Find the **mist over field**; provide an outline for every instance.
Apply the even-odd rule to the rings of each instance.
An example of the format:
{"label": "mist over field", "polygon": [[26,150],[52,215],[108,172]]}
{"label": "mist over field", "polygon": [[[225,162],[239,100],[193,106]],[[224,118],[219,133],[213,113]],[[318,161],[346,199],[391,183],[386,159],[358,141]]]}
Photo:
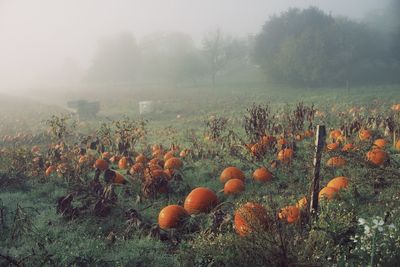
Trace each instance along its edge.
{"label": "mist over field", "polygon": [[[138,47],[148,46],[149,42],[159,42],[159,47],[173,45],[162,41],[166,34],[180,34],[197,49],[202,49],[205,35],[217,29],[230,36],[243,39],[259,34],[265,22],[273,15],[278,15],[291,7],[304,8],[314,6],[333,16],[345,16],[358,22],[378,24],[388,16],[378,16],[388,8],[389,0],[379,1],[370,0],[336,1],[287,1],[265,1],[257,0],[249,2],[237,0],[233,1],[225,0],[216,2],[211,0],[203,1],[186,1],[182,0],[162,1],[126,1],[122,0],[110,2],[101,0],[69,1],[42,0],[38,1],[2,0],[0,4],[0,91],[4,93],[15,93],[21,90],[26,94],[38,87],[51,87],[58,91],[62,86],[81,84],[87,74],[96,62],[96,56],[106,40],[116,39],[121,35],[129,35]],[[118,52],[116,48],[110,56],[115,58],[117,64]],[[136,67],[141,68],[142,62]],[[176,63],[172,61],[164,64]]]}

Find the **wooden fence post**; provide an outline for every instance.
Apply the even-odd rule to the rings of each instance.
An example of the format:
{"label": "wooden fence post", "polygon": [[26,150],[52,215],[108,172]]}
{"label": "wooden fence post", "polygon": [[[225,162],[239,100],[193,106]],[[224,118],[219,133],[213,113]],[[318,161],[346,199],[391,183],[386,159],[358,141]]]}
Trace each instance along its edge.
{"label": "wooden fence post", "polygon": [[321,158],[323,149],[325,145],[326,131],[325,126],[323,125],[317,125],[316,133],[315,146],[315,151],[313,163],[314,168],[313,171],[313,178],[311,186],[310,209],[310,215],[312,216],[317,214],[318,206],[319,183],[320,177]]}

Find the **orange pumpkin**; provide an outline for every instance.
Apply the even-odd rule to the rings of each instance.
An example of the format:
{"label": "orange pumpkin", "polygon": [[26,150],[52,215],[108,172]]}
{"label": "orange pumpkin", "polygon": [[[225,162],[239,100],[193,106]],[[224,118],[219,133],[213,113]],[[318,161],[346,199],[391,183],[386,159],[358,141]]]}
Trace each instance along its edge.
{"label": "orange pumpkin", "polygon": [[329,135],[330,139],[335,140],[341,136],[342,134],[340,130],[332,130]]}
{"label": "orange pumpkin", "polygon": [[122,157],[118,162],[118,168],[121,169],[127,169],[128,167],[128,158],[126,157]]}
{"label": "orange pumpkin", "polygon": [[299,200],[296,204],[296,207],[302,210],[303,209],[307,208],[307,206],[308,202],[306,197],[305,196]]}
{"label": "orange pumpkin", "polygon": [[184,204],[184,209],[190,214],[207,213],[211,211],[218,203],[218,199],[216,194],[211,190],[207,188],[203,187],[198,187],[191,191],[186,198]]}
{"label": "orange pumpkin", "polygon": [[345,159],[342,157],[338,156],[336,157],[332,157],[327,161],[327,165],[330,167],[341,167],[345,165],[346,163]]}
{"label": "orange pumpkin", "polygon": [[220,176],[220,180],[223,184],[224,183],[231,179],[239,179],[243,181],[245,181],[245,176],[243,172],[239,169],[236,167],[231,166],[226,168],[222,171],[222,172]]}
{"label": "orange pumpkin", "polygon": [[372,134],[369,130],[365,129],[361,129],[359,132],[359,136],[360,140],[364,141],[369,139],[371,138]]}
{"label": "orange pumpkin", "polygon": [[238,194],[245,190],[245,185],[243,181],[239,179],[231,179],[227,181],[224,186],[224,193],[225,195]]}
{"label": "orange pumpkin", "polygon": [[344,145],[342,149],[343,152],[349,152],[354,150],[355,148],[353,144],[349,143],[348,143]]}
{"label": "orange pumpkin", "polygon": [[166,169],[181,169],[183,165],[183,164],[182,160],[176,157],[173,157],[169,159],[165,162],[164,167]]}
{"label": "orange pumpkin", "polygon": [[273,176],[271,172],[266,168],[264,167],[263,167],[256,169],[253,173],[253,179],[258,182],[265,182],[271,180]]}
{"label": "orange pumpkin", "polygon": [[45,176],[50,176],[55,170],[56,172],[56,167],[54,166],[50,166],[46,169],[45,174]]}
{"label": "orange pumpkin", "polygon": [[171,158],[174,157],[175,157],[175,151],[169,151],[166,153],[165,154],[163,158],[165,162],[166,161]]}
{"label": "orange pumpkin", "polygon": [[398,141],[397,142],[395,146],[396,150],[400,151],[400,140]]}
{"label": "orange pumpkin", "polygon": [[122,174],[119,174],[121,173],[115,171],[114,182],[114,183],[119,184],[123,184],[125,183],[125,179]]}
{"label": "orange pumpkin", "polygon": [[330,151],[334,151],[338,149],[339,148],[339,144],[337,143],[331,143],[327,145],[327,149]]}
{"label": "orange pumpkin", "polygon": [[348,178],[343,176],[338,177],[331,179],[327,185],[327,187],[332,187],[337,189],[338,190],[342,189],[343,188],[347,188],[349,183]]}
{"label": "orange pumpkin", "polygon": [[186,210],[182,207],[177,205],[168,205],[161,210],[158,217],[158,223],[160,228],[166,230],[180,227],[184,221],[184,219],[188,217],[189,215]]}
{"label": "orange pumpkin", "polygon": [[139,162],[137,163],[136,163],[130,168],[129,173],[132,175],[134,175],[143,171],[144,167],[144,164]]}
{"label": "orange pumpkin", "polygon": [[289,148],[286,148],[282,150],[278,153],[278,160],[283,161],[281,162],[286,162],[286,163],[291,161],[294,155],[294,153],[293,149]]}
{"label": "orange pumpkin", "polygon": [[279,219],[290,224],[296,222],[300,217],[300,211],[298,207],[294,206],[288,206],[281,209],[278,215]]}
{"label": "orange pumpkin", "polygon": [[94,166],[95,168],[101,170],[99,171],[104,171],[108,169],[109,165],[107,161],[103,159],[97,159],[94,164]]}
{"label": "orange pumpkin", "polygon": [[235,231],[241,236],[245,236],[255,231],[259,230],[263,230],[267,228],[269,224],[269,220],[267,212],[265,208],[261,204],[251,202],[247,202],[247,203],[238,208],[235,212],[234,217],[234,223]]}
{"label": "orange pumpkin", "polygon": [[135,159],[135,163],[140,163],[145,164],[147,160],[145,156],[143,154],[139,154]]}
{"label": "orange pumpkin", "polygon": [[385,139],[381,138],[377,139],[376,139],[373,144],[374,147],[382,149],[386,146],[387,142]]}
{"label": "orange pumpkin", "polygon": [[367,153],[367,160],[372,164],[376,166],[380,166],[384,164],[388,159],[388,154],[384,151],[380,149],[376,149],[376,148],[368,152]]}
{"label": "orange pumpkin", "polygon": [[320,190],[318,197],[320,200],[325,198],[325,199],[329,200],[333,199],[336,194],[338,191],[338,189],[331,187],[325,187]]}

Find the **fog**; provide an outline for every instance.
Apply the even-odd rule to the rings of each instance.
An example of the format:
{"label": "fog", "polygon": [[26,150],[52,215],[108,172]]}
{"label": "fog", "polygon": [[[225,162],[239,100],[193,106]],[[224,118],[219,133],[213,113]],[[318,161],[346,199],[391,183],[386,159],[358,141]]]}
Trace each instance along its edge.
{"label": "fog", "polygon": [[79,83],[83,74],[90,66],[100,40],[120,33],[129,32],[139,41],[152,33],[169,32],[180,32],[190,34],[196,45],[200,45],[204,34],[217,28],[234,36],[245,36],[258,33],[263,25],[270,16],[286,10],[290,7],[306,8],[312,5],[334,15],[341,15],[360,20],[372,10],[383,8],[390,1],[364,0],[320,0],[278,0],[274,1],[260,0],[245,1],[241,0],[204,0],[200,1],[186,0],[153,0],[149,1],[135,0],[117,0],[113,1],[99,0],[37,0],[33,1],[21,0],[0,0],[0,92],[15,93],[19,90],[41,86],[56,86],[68,83]]}

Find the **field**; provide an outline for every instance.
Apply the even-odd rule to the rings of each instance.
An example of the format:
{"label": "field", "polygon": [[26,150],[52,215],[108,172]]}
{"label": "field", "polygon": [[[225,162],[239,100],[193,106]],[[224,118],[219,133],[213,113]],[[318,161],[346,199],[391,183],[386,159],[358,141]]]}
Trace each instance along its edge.
{"label": "field", "polygon": [[[400,241],[400,141],[400,85],[340,88],[293,88],[258,83],[220,85],[214,89],[200,87],[180,88],[130,88],[114,90],[100,89],[86,90],[85,95],[75,92],[65,97],[94,99],[101,101],[101,110],[96,119],[80,122],[63,107],[66,103],[53,92],[51,104],[27,99],[1,97],[0,111],[0,266],[398,266]],[[320,189],[329,188],[320,195],[317,214],[310,214],[310,201],[316,125],[326,125],[327,133],[321,161]],[[154,100],[157,104],[154,114],[139,116],[138,102],[142,100]],[[197,187],[205,187],[210,190],[192,198],[192,205],[186,196]],[[164,210],[166,218],[159,221],[160,210],[169,205],[180,205],[173,212]],[[239,168],[230,174],[222,173],[229,166]],[[254,171],[263,167],[263,175],[254,178]],[[342,177],[327,185],[335,177]]]}

